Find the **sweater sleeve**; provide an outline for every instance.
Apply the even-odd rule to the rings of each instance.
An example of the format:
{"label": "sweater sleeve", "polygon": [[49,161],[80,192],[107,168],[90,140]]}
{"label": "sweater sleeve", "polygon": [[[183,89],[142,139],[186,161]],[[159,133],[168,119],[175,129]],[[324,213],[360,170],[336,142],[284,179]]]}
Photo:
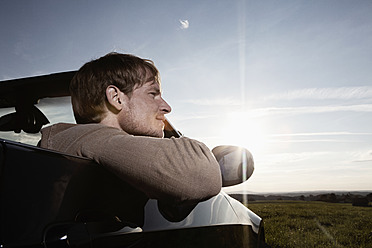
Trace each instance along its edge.
{"label": "sweater sleeve", "polygon": [[209,198],[219,193],[221,189],[221,176],[219,166],[211,151],[201,142],[186,137],[165,139],[130,135],[120,130],[112,128],[99,128],[86,133],[79,138],[78,147],[73,148],[79,155],[90,158],[114,173],[123,180],[145,193],[148,197],[171,203],[195,203]]}

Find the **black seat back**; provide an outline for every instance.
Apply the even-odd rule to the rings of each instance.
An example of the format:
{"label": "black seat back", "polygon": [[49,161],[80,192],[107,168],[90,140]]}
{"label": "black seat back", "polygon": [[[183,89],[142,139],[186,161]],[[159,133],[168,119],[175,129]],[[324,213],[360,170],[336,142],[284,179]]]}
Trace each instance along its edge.
{"label": "black seat back", "polygon": [[143,224],[143,207],[148,199],[144,195],[121,181],[115,176],[90,160],[63,154],[36,147],[0,139],[0,163],[1,167],[0,202],[0,244],[7,245],[41,244],[43,237],[43,233],[46,227],[54,223],[70,222],[105,221],[111,218],[118,218],[139,225]]}

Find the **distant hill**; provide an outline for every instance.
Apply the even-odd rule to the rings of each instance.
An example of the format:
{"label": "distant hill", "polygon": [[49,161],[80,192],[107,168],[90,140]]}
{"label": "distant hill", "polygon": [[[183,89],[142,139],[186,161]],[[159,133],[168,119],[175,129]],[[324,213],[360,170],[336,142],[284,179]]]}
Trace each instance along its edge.
{"label": "distant hill", "polygon": [[312,192],[301,192],[279,193],[272,193],[274,194],[266,193],[262,194],[256,193],[227,193],[232,197],[242,202],[246,199],[249,201],[282,200],[290,200],[313,201],[321,201],[335,203],[351,203],[356,206],[368,206],[371,201],[372,203],[372,191],[355,191],[351,192],[341,191],[336,191],[332,192],[328,191],[314,191]]}
{"label": "distant hill", "polygon": [[318,190],[316,191],[304,191],[284,192],[275,192],[271,193],[267,192],[261,192],[241,191],[235,191],[227,192],[227,194],[241,194],[269,196],[275,195],[288,196],[294,196],[292,197],[304,195],[305,196],[313,195],[330,194],[332,193],[337,195],[348,194],[358,195],[365,196],[371,193],[372,193],[372,190],[358,191],[342,191],[322,190]]}

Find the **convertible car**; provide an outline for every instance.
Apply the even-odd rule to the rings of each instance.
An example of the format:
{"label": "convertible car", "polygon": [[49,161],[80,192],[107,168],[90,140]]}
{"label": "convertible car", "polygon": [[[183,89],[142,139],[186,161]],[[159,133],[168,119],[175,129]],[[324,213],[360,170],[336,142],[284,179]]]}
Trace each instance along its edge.
{"label": "convertible car", "polygon": [[[216,196],[189,209],[179,209],[171,214],[160,210],[158,202],[152,199],[145,202],[143,209],[132,209],[130,203],[131,196],[128,190],[130,186],[89,159],[65,154],[14,141],[7,138],[0,138],[0,247],[160,247],[265,247],[263,220],[245,206],[222,191]],[[37,107],[39,100],[45,98],[69,96],[69,83],[75,71],[11,80],[0,82],[0,108],[16,110],[0,117],[0,137],[2,133],[38,133],[43,126],[48,124],[49,120]],[[250,177],[254,169],[252,155],[245,149],[232,146],[218,146],[212,150],[220,165],[224,187],[242,183]],[[165,138],[181,136],[168,120],[164,131]],[[144,225],[134,225],[131,219],[140,213]],[[118,215],[127,217],[118,219]]]}

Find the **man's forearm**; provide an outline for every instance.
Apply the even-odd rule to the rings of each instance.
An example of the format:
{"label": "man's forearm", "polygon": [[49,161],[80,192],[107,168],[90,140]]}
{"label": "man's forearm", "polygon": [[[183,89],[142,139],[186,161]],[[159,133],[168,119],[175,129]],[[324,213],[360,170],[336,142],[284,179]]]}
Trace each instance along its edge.
{"label": "man's forearm", "polygon": [[[112,136],[108,141],[101,144],[106,144],[101,153],[95,155],[99,163],[105,166],[121,178],[147,194],[151,198],[159,199],[167,201],[182,202],[188,201],[195,202],[207,199],[219,193],[221,189],[221,176],[219,166],[213,155],[205,145],[198,141],[186,138],[180,138],[162,139],[125,135],[116,137]],[[115,147],[122,147],[120,152],[112,152]]]}

